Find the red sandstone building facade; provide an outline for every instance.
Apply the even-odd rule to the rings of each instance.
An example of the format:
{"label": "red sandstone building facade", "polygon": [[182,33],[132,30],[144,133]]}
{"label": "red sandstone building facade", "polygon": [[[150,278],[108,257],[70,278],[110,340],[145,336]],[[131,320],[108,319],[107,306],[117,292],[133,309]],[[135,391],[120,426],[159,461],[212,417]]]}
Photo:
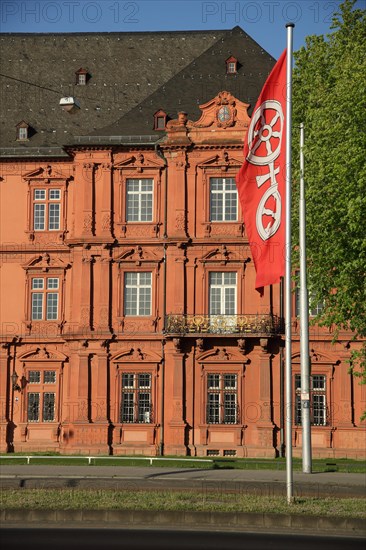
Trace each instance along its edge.
{"label": "red sandstone building facade", "polygon": [[[255,274],[234,182],[242,162],[243,140],[249,124],[248,104],[228,90],[231,82],[199,104],[200,115],[192,119],[175,104],[176,117],[169,117],[161,90],[159,107],[145,100],[141,110],[150,109],[150,134],[117,134],[118,126],[80,137],[63,146],[63,156],[41,149],[37,155],[18,150],[13,156],[5,146],[1,174],[1,322],[0,451],[5,452],[54,451],[67,454],[164,455],[271,457],[284,453],[284,352],[282,291],[279,284],[266,289],[262,298],[254,289]],[[364,457],[365,431],[360,419],[365,406],[365,388],[348,373],[352,334],[339,334],[336,343],[328,329],[310,329],[311,368],[312,444],[314,456]],[[294,292],[293,343],[293,454],[301,455],[299,326]],[[17,121],[17,145],[31,146],[30,123]],[[226,71],[240,70],[235,55],[221,57]],[[138,124],[138,112],[134,111],[130,119]]]}

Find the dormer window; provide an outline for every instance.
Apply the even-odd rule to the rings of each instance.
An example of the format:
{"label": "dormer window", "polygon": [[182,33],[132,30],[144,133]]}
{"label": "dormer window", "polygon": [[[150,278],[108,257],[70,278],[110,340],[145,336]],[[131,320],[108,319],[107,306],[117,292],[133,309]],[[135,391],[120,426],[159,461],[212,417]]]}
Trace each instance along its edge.
{"label": "dormer window", "polygon": [[19,141],[27,141],[29,138],[29,125],[24,121],[22,121],[16,125],[16,139]]}
{"label": "dormer window", "polygon": [[226,73],[229,74],[235,74],[237,73],[237,69],[238,61],[235,57],[231,56],[226,61]]}
{"label": "dormer window", "polygon": [[162,131],[165,130],[167,120],[167,116],[165,112],[162,110],[158,110],[154,115],[154,130],[158,130]]}
{"label": "dormer window", "polygon": [[88,71],[82,68],[81,68],[75,73],[76,79],[76,85],[78,85],[82,86],[86,85],[89,78],[89,76]]}

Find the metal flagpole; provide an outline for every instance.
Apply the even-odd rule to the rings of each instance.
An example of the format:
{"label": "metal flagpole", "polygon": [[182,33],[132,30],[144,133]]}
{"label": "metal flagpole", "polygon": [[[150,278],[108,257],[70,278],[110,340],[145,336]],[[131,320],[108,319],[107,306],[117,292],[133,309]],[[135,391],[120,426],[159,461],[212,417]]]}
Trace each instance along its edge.
{"label": "metal flagpole", "polygon": [[291,141],[292,119],[292,67],[293,33],[294,23],[286,23],[287,33],[287,98],[286,107],[286,203],[286,238],[285,251],[286,255],[285,270],[285,368],[286,423],[286,473],[287,503],[293,502],[293,477],[292,454],[292,404],[291,343],[291,245],[291,181],[292,177],[291,168]]}
{"label": "metal flagpole", "polygon": [[304,155],[303,151],[304,143],[304,126],[302,122],[300,125],[300,190],[299,213],[299,233],[300,255],[300,350],[301,372],[301,411],[302,433],[302,468],[304,473],[312,473],[311,456],[311,439],[310,416],[310,374],[309,351],[309,303],[307,285],[306,230],[306,212],[305,197],[304,174]]}

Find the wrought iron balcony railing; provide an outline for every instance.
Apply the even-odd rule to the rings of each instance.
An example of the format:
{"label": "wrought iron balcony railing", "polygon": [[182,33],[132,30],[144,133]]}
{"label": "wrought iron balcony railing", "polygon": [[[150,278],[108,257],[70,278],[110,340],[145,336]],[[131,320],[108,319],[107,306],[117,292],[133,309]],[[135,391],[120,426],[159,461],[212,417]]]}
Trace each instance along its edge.
{"label": "wrought iron balcony railing", "polygon": [[212,315],[198,314],[194,315],[176,314],[170,314],[166,316],[165,331],[168,334],[179,334],[183,335],[191,333],[199,334],[203,333],[214,334],[279,334],[283,331],[280,317],[266,314],[228,315]]}

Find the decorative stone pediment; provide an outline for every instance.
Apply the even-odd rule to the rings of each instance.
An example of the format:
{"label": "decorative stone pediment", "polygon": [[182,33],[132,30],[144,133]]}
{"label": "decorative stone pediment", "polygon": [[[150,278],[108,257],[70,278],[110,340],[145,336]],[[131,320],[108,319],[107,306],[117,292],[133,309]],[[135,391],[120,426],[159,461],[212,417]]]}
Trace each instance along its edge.
{"label": "decorative stone pediment", "polygon": [[32,269],[44,271],[48,271],[50,269],[62,269],[64,270],[70,267],[72,265],[70,263],[63,261],[60,257],[53,258],[46,252],[41,255],[33,258],[27,263],[22,266],[27,271]]}
{"label": "decorative stone pediment", "polygon": [[123,250],[121,254],[117,257],[115,261],[119,263],[122,262],[129,262],[134,263],[138,265],[145,262],[152,262],[156,263],[161,261],[162,259],[158,257],[156,253],[150,249],[146,248],[145,249],[139,245],[135,247]]}
{"label": "decorative stone pediment", "polygon": [[242,158],[241,160],[237,158],[230,156],[229,151],[224,150],[219,154],[217,154],[206,159],[201,162],[196,166],[204,170],[205,169],[214,168],[216,171],[218,168],[222,170],[220,171],[225,171],[231,168],[239,169],[242,164]]}
{"label": "decorative stone pediment", "polygon": [[119,351],[115,355],[111,357],[111,361],[115,363],[120,362],[134,362],[138,363],[143,362],[152,362],[156,363],[161,361],[161,356],[151,351],[144,352],[140,347],[136,346],[130,348]]}
{"label": "decorative stone pediment", "polygon": [[205,262],[214,261],[212,262],[219,261],[228,261],[230,258],[231,254],[227,248],[226,245],[222,245],[220,248],[216,248],[211,250],[203,256],[204,257],[200,260],[205,263]]}
{"label": "decorative stone pediment", "polygon": [[18,357],[19,361],[38,361],[36,362],[43,361],[64,361],[68,359],[66,355],[56,350],[51,350],[45,347],[38,347],[38,348],[28,351],[22,354]]}
{"label": "decorative stone pediment", "polygon": [[138,172],[142,172],[146,169],[150,170],[153,169],[159,169],[163,168],[164,164],[162,160],[156,160],[142,153],[137,153],[139,154],[129,156],[115,163],[113,166],[114,169],[119,170],[127,168],[130,169],[134,169]]}
{"label": "decorative stone pediment", "polygon": [[226,348],[220,347],[203,352],[196,357],[199,362],[221,362],[219,363],[226,362],[238,362],[243,363],[243,355],[238,351],[232,349],[229,353]]}
{"label": "decorative stone pediment", "polygon": [[243,261],[243,258],[235,251],[229,249],[225,244],[221,246],[211,250],[204,255],[200,260],[203,263],[225,263],[229,261]]}
{"label": "decorative stone pediment", "polygon": [[58,181],[68,179],[70,178],[70,174],[65,175],[61,172],[54,169],[51,165],[48,165],[43,167],[41,166],[23,175],[23,179],[29,182],[34,180],[39,181],[43,183],[50,183],[54,181]]}
{"label": "decorative stone pediment", "polygon": [[216,126],[216,128],[228,128],[237,124],[241,124],[244,128],[244,121],[249,122],[249,118],[247,112],[249,105],[238,100],[230,92],[222,91],[214,98],[200,106],[202,113],[201,118],[195,122],[190,122],[190,127],[195,128],[207,128],[211,126]]}
{"label": "decorative stone pediment", "polygon": [[162,146],[167,145],[187,145],[192,143],[201,144],[222,143],[223,135],[225,131],[225,138],[232,143],[243,143],[245,135],[245,130],[249,127],[250,121],[247,111],[249,104],[244,103],[233,96],[230,92],[222,91],[214,98],[204,104],[200,105],[202,113],[200,118],[196,122],[188,120],[186,112],[179,112],[177,119],[170,120],[166,126],[167,137],[161,142]]}
{"label": "decorative stone pediment", "polygon": [[250,105],[242,102],[233,96],[230,92],[222,91],[215,98],[204,104],[200,105],[200,107],[202,114],[198,121],[188,124],[192,128],[207,128],[213,126],[217,128],[223,129],[234,126],[244,128],[249,126],[250,120],[247,110]]}
{"label": "decorative stone pediment", "polygon": [[[314,364],[326,364],[330,365],[335,363],[334,356],[332,357],[326,354],[324,354],[313,349],[309,349],[309,358],[311,363]],[[300,353],[297,353],[292,355],[292,362],[295,363],[300,363],[301,357],[300,358]]]}

